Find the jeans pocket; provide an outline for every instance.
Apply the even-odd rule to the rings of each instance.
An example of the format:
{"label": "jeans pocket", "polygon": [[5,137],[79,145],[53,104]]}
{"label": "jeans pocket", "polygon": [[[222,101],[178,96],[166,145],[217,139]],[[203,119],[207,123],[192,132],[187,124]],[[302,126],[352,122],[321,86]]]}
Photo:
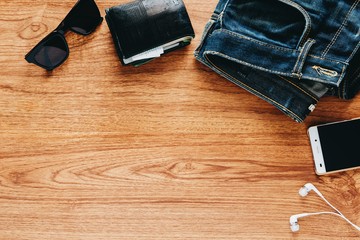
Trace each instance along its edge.
{"label": "jeans pocket", "polygon": [[297,3],[287,0],[229,0],[222,14],[222,28],[241,34],[260,41],[287,48],[297,49],[304,44],[311,30],[311,20],[306,10]]}

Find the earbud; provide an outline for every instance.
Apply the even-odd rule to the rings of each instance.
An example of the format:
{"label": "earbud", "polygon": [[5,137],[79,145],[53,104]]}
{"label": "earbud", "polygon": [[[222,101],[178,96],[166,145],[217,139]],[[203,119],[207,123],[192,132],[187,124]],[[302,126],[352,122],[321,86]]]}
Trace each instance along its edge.
{"label": "earbud", "polygon": [[337,213],[333,212],[315,212],[313,213],[305,213],[294,215],[293,214],[290,218],[290,228],[292,232],[296,232],[299,231],[300,227],[298,223],[298,219],[301,218],[309,216],[319,215],[324,214],[328,214],[335,215],[340,217],[344,217],[343,216]]}
{"label": "earbud", "polygon": [[293,222],[290,226],[292,232],[296,232],[299,231],[300,227],[298,223],[296,221],[294,224]]}
{"label": "earbud", "polygon": [[314,185],[310,183],[306,183],[303,187],[301,187],[299,191],[299,195],[303,197],[307,196],[310,191],[313,191],[323,200],[333,209],[336,211],[334,212],[324,212],[304,213],[290,216],[290,228],[292,232],[296,232],[299,231],[300,227],[298,223],[298,219],[303,217],[316,215],[325,214],[335,215],[342,218],[359,231],[360,231],[360,227],[356,225],[349,220],[337,209],[328,201],[325,198],[321,193]]}
{"label": "earbud", "polygon": [[309,192],[315,188],[315,186],[313,184],[309,183],[306,184],[302,187],[301,187],[299,191],[299,195],[303,197],[307,196]]}
{"label": "earbud", "polygon": [[290,218],[290,227],[292,232],[296,232],[299,231],[300,227],[298,223],[298,219],[299,215],[292,215]]}
{"label": "earbud", "polygon": [[303,197],[307,196],[310,190],[311,189],[309,189],[304,186],[305,187],[300,188],[299,193],[299,195]]}
{"label": "earbud", "polygon": [[303,197],[307,196],[310,191],[313,191],[318,195],[324,200],[326,201],[320,191],[311,183],[306,183],[304,186],[299,189],[299,195]]}

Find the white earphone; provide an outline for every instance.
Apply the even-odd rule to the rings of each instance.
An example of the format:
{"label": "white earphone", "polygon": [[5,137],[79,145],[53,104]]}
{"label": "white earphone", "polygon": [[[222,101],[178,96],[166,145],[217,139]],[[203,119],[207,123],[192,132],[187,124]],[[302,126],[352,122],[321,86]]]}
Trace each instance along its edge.
{"label": "white earphone", "polygon": [[301,218],[309,216],[324,214],[328,214],[337,216],[342,218],[355,228],[356,230],[360,231],[360,227],[356,225],[349,220],[337,209],[328,201],[325,198],[321,193],[313,184],[309,183],[306,183],[299,191],[299,195],[303,197],[307,196],[310,191],[312,190],[326,202],[331,208],[335,210],[335,212],[323,212],[305,213],[293,215],[290,218],[290,229],[294,232],[299,231],[299,228],[298,219]]}

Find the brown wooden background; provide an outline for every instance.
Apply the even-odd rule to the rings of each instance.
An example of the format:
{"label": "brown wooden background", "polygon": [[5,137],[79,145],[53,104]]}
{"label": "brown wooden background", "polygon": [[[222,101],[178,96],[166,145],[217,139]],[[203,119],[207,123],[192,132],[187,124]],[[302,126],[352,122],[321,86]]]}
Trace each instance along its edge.
{"label": "brown wooden background", "polygon": [[[313,182],[326,197],[356,224],[360,225],[360,170],[320,177],[315,175],[306,129],[315,124],[360,117],[360,95],[351,101],[344,101],[331,97],[324,98],[304,124],[295,123],[272,106],[230,83],[196,61],[192,54],[198,44],[204,27],[218,1],[185,0],[197,36],[190,46],[167,55],[139,68],[121,66],[116,55],[106,21],[92,35],[85,37],[70,33],[66,35],[70,48],[70,56],[66,63],[50,73],[26,62],[23,57],[33,46],[57,26],[74,4],[74,0],[53,1],[1,0],[0,5],[0,239],[22,240],[29,239],[110,239],[133,240],[178,239],[357,239],[360,235],[347,223],[333,216],[310,217],[300,221],[301,230],[296,235],[290,232],[288,221],[291,214],[329,209],[314,193],[303,199],[296,193],[305,182]],[[102,16],[106,8],[126,1],[98,1]]]}

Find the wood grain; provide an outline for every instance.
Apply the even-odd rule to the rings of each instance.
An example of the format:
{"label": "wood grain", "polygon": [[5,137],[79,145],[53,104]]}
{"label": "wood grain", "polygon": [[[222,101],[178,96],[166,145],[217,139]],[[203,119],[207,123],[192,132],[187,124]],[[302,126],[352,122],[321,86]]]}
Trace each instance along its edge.
{"label": "wood grain", "polygon": [[[201,33],[217,2],[185,0],[197,36],[191,45],[138,68],[120,66],[108,28],[105,22],[92,34],[85,37],[69,32],[66,36],[71,51],[69,59],[50,74],[22,59],[26,53],[61,21],[75,2],[68,0],[57,1],[1,0],[0,5],[0,239],[12,240],[39,239],[122,239],[126,240],[185,239],[358,239],[360,235],[346,223],[333,216],[311,217],[300,221],[301,229],[299,233],[291,234],[288,222],[289,216],[295,213],[330,210],[314,193],[303,199],[296,193],[305,182],[313,182],[329,200],[356,224],[360,225],[360,174],[358,170],[321,177],[315,175],[306,130],[310,125],[359,117],[360,107],[360,95],[348,102],[331,97],[323,98],[305,124],[295,123],[272,106],[223,79],[194,59],[193,52],[200,41]],[[125,2],[121,1],[97,1],[103,16],[105,8]]]}

